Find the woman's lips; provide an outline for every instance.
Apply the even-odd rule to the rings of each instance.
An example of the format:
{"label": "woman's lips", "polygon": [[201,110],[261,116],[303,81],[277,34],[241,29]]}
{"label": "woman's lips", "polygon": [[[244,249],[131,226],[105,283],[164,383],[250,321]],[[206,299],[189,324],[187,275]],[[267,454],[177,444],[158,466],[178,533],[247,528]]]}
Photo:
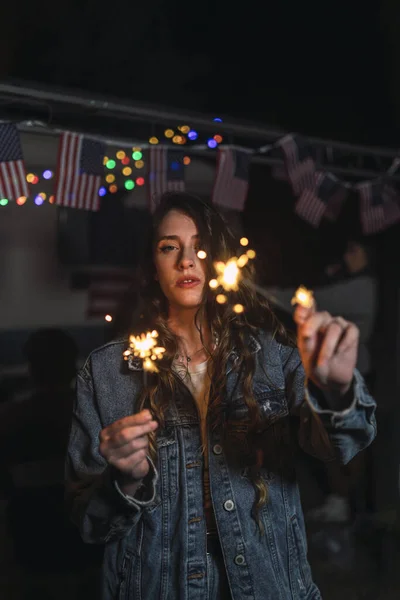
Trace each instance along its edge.
{"label": "woman's lips", "polygon": [[176,284],[177,287],[183,288],[185,289],[192,288],[196,287],[201,283],[199,279],[187,277],[188,278],[178,280]]}

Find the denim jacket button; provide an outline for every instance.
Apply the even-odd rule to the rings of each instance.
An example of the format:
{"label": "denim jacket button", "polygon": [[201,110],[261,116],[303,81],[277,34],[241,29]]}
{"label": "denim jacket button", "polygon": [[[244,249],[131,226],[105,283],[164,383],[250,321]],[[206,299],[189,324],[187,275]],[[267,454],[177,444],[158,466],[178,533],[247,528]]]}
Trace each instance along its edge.
{"label": "denim jacket button", "polygon": [[245,565],[245,557],[242,555],[240,554],[235,557],[234,561],[236,565],[241,566]]}
{"label": "denim jacket button", "polygon": [[235,507],[234,502],[231,500],[227,500],[224,504],[224,506],[225,510],[230,511],[232,511]]}
{"label": "denim jacket button", "polygon": [[218,444],[217,444],[213,446],[213,450],[214,454],[219,455],[222,453],[222,446]]}

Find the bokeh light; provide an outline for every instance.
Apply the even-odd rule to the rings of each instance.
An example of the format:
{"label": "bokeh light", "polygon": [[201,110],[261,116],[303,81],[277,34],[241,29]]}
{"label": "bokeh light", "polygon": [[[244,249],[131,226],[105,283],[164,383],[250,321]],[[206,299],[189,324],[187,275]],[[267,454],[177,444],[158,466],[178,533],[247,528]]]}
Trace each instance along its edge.
{"label": "bokeh light", "polygon": [[43,178],[47,180],[51,179],[53,176],[53,175],[52,171],[48,170],[45,170],[43,173]]}
{"label": "bokeh light", "polygon": [[39,182],[39,177],[35,175],[34,176],[31,182],[34,186],[35,185]]}
{"label": "bokeh light", "polygon": [[99,192],[98,192],[100,197],[106,196],[107,192],[106,188],[102,186],[102,187],[99,188]]}
{"label": "bokeh light", "polygon": [[106,179],[107,184],[108,183],[113,183],[115,180],[115,176],[112,174],[108,174],[105,179]]}
{"label": "bokeh light", "polygon": [[223,139],[221,135],[217,134],[215,134],[213,139],[219,144],[223,141]]}
{"label": "bokeh light", "polygon": [[185,156],[183,159],[183,164],[185,165],[189,165],[191,162],[191,158],[189,156]]}
{"label": "bokeh light", "polygon": [[27,197],[25,196],[20,196],[16,201],[17,205],[21,206],[25,204],[27,200]]}
{"label": "bokeh light", "polygon": [[135,162],[135,166],[138,170],[139,169],[143,168],[144,164],[144,161],[142,160],[138,160]]}
{"label": "bokeh light", "polygon": [[182,133],[186,134],[190,131],[190,127],[186,125],[184,125],[178,128]]}
{"label": "bokeh light", "polygon": [[198,258],[202,260],[203,260],[207,257],[207,253],[203,250],[199,250],[197,253]]}
{"label": "bokeh light", "polygon": [[164,133],[165,137],[170,138],[172,138],[174,135],[174,131],[171,129],[166,129]]}
{"label": "bokeh light", "polygon": [[125,156],[121,161],[122,164],[124,165],[128,165],[130,161],[130,158],[127,156]]}
{"label": "bokeh light", "polygon": [[106,166],[110,170],[115,168],[116,164],[115,160],[111,159],[107,161]]}
{"label": "bokeh light", "polygon": [[110,322],[112,322],[112,316],[108,314],[104,316],[105,320],[105,321]]}
{"label": "bokeh light", "polygon": [[9,202],[8,199],[3,198],[1,199],[0,200],[0,206],[6,206],[8,203]]}
{"label": "bokeh light", "polygon": [[130,180],[126,180],[124,185],[127,190],[132,190],[135,186],[135,185],[134,181]]}
{"label": "bokeh light", "polygon": [[196,131],[192,130],[188,132],[188,138],[193,141],[194,139],[195,141],[198,137],[198,133]]}
{"label": "bokeh light", "polygon": [[136,184],[139,186],[143,186],[145,182],[145,179],[142,177],[138,177],[136,180]]}
{"label": "bokeh light", "polygon": [[125,167],[122,171],[122,172],[124,176],[128,176],[132,174],[132,169],[129,167]]}
{"label": "bokeh light", "polygon": [[55,202],[55,197],[56,196],[52,195],[49,198],[49,202],[50,204],[54,204]]}
{"label": "bokeh light", "polygon": [[26,179],[28,183],[32,183],[35,177],[36,176],[32,173],[28,173],[30,174],[27,174]]}
{"label": "bokeh light", "polygon": [[46,200],[47,198],[47,194],[43,192],[40,192],[39,195],[43,200]]}
{"label": "bokeh light", "polygon": [[121,151],[118,151],[116,155],[117,159],[121,160],[125,158],[126,155],[124,151],[123,150],[119,150]]}
{"label": "bokeh light", "polygon": [[222,122],[222,119],[218,117],[216,117],[212,120],[214,120],[214,122]]}
{"label": "bokeh light", "polygon": [[133,160],[138,161],[142,159],[142,152],[139,150],[135,150],[132,154],[132,156]]}
{"label": "bokeh light", "polygon": [[112,184],[111,186],[110,184],[109,191],[110,193],[115,194],[118,190],[118,188],[116,184]]}
{"label": "bokeh light", "polygon": [[215,139],[211,138],[209,139],[208,139],[207,143],[208,147],[213,149],[214,148],[217,146],[217,141],[216,143]]}
{"label": "bokeh light", "polygon": [[151,138],[150,136],[149,143],[154,145],[159,143],[159,141],[157,137],[153,136]]}
{"label": "bokeh light", "polygon": [[39,195],[36,196],[34,201],[37,206],[39,206],[43,204],[44,202],[43,198]]}
{"label": "bokeh light", "polygon": [[103,159],[103,165],[105,166],[107,163],[109,159],[106,155]]}
{"label": "bokeh light", "polygon": [[243,246],[247,246],[249,243],[249,242],[248,238],[244,237],[243,236],[240,240],[240,244]]}

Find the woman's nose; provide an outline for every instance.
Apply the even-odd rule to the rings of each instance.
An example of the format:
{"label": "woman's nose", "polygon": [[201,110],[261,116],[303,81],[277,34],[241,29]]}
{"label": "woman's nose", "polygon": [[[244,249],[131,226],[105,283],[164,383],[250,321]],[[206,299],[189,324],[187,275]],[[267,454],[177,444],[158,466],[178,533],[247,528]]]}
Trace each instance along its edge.
{"label": "woman's nose", "polygon": [[179,265],[181,269],[184,269],[189,268],[194,266],[195,259],[194,250],[192,249],[183,249],[180,258]]}

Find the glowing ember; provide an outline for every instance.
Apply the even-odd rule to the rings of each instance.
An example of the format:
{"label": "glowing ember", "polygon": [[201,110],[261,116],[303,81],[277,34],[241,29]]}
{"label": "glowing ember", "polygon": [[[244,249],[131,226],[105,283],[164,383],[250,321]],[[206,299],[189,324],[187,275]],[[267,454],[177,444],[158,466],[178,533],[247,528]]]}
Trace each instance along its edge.
{"label": "glowing ember", "polygon": [[124,352],[123,356],[125,360],[128,360],[130,356],[138,357],[142,359],[143,369],[146,371],[158,372],[158,369],[154,361],[161,359],[166,349],[157,345],[158,332],[154,330],[151,332],[143,333],[139,336],[130,336],[129,343],[130,348]]}
{"label": "glowing ember", "polygon": [[225,262],[219,262],[215,263],[215,267],[217,271],[218,275],[217,280],[219,284],[223,287],[225,291],[237,291],[239,288],[238,284],[240,277],[240,272],[237,263],[238,258],[234,257]]}
{"label": "glowing ember", "polygon": [[300,286],[296,291],[294,296],[291,301],[292,305],[298,304],[305,308],[311,308],[314,306],[314,302],[313,291],[309,290],[303,286]]}

